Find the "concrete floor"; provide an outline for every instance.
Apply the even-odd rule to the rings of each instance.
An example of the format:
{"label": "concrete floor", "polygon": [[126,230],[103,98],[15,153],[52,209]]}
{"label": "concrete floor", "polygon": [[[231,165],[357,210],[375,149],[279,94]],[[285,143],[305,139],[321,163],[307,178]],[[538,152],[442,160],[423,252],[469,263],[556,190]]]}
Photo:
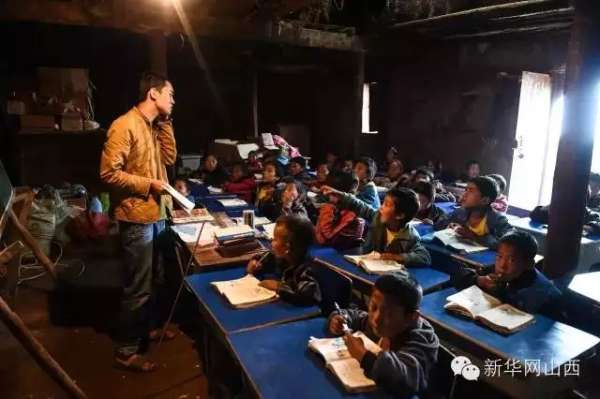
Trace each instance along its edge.
{"label": "concrete floor", "polygon": [[[20,288],[12,305],[34,335],[90,398],[161,398],[198,399],[207,397],[207,383],[193,339],[179,330],[177,338],[158,347],[154,344],[148,353],[159,365],[158,370],[150,374],[142,374],[123,371],[113,367],[113,347],[108,332],[115,316],[119,288],[117,252],[109,245],[87,246],[68,257],[77,257],[85,261],[86,269],[83,275],[67,289],[56,289],[46,277]],[[57,384],[47,376],[0,322],[0,398],[5,399],[63,398],[67,397]]]}

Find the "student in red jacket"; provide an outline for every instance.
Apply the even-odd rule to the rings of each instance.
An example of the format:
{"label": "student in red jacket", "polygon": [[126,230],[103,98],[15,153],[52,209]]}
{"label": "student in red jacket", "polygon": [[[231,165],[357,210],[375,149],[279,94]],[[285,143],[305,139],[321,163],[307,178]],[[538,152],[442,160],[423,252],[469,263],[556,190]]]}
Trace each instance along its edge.
{"label": "student in red jacket", "polygon": [[245,164],[241,163],[238,163],[233,166],[230,180],[223,185],[224,192],[236,194],[249,203],[251,203],[256,184],[254,177],[249,175]]}
{"label": "student in red jacket", "polygon": [[[328,245],[338,249],[346,249],[355,247],[361,244],[361,239],[364,231],[365,221],[357,216],[353,211],[346,209],[341,209],[336,205],[338,200],[338,196],[330,196],[330,202],[324,204],[320,207],[318,219],[316,225],[316,238],[318,243],[324,245]],[[355,194],[359,184],[358,178],[353,172],[337,171],[333,171],[328,176],[327,181],[327,185],[334,188],[339,191],[351,194]]]}

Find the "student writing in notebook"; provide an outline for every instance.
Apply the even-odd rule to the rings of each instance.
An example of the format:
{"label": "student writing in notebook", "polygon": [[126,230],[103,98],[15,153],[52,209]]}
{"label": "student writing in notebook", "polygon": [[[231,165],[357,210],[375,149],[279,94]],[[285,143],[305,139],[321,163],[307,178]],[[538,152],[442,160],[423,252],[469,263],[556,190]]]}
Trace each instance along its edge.
{"label": "student writing in notebook", "polygon": [[469,182],[461,200],[461,208],[457,209],[446,219],[440,221],[434,225],[436,230],[441,230],[449,227],[454,228],[457,234],[463,238],[472,240],[482,245],[492,249],[496,249],[499,240],[503,235],[512,230],[512,228],[505,216],[497,212],[491,208],[491,203],[498,197],[498,187],[495,181],[491,177],[481,176],[473,179]]}
{"label": "student writing in notebook", "polygon": [[551,281],[535,268],[535,258],[538,248],[535,238],[527,232],[514,231],[507,234],[501,238],[498,247],[495,265],[476,272],[470,269],[463,269],[452,277],[452,282],[457,289],[467,288],[475,284],[480,288],[503,302],[508,303],[528,313],[542,313],[552,317],[560,313],[559,304],[561,293]]}
{"label": "student writing in notebook", "polygon": [[352,309],[335,311],[329,316],[328,325],[329,332],[335,335],[344,335],[344,323],[351,331],[361,331],[376,342],[378,340],[382,351],[377,354],[368,351],[360,337],[354,337],[348,333],[343,336],[350,354],[360,362],[366,376],[374,380],[378,387],[403,397],[423,392],[429,384],[429,374],[432,367],[437,361],[439,341],[432,326],[420,316],[418,311],[422,297],[422,287],[406,273],[383,275],[376,281],[369,301],[368,312]]}
{"label": "student writing in notebook", "polygon": [[378,209],[371,207],[350,194],[344,193],[325,185],[321,191],[326,195],[334,195],[339,197],[339,207],[350,209],[358,215],[371,223],[366,242],[363,246],[363,252],[375,251],[380,253],[382,258],[396,261],[407,266],[429,265],[431,261],[430,255],[421,243],[419,234],[414,227],[408,224],[415,216],[419,207],[417,195],[414,191],[406,188],[395,188],[386,193],[382,206]]}
{"label": "student writing in notebook", "polygon": [[366,157],[362,157],[357,160],[354,166],[354,172],[358,178],[360,183],[356,197],[374,208],[379,208],[381,204],[377,188],[373,180],[377,172],[376,162],[372,158]]}
{"label": "student writing in notebook", "polygon": [[277,279],[269,278],[262,281],[261,285],[266,288],[277,292],[282,299],[291,303],[299,305],[305,305],[318,304],[321,300],[321,293],[320,288],[311,271],[311,262],[308,255],[309,246],[314,242],[314,227],[308,219],[294,216],[283,216],[277,219],[272,242],[272,250],[264,259],[262,254],[255,257],[247,264],[247,272],[254,275],[259,279],[269,275],[275,275]]}
{"label": "student writing in notebook", "polygon": [[[353,211],[346,209],[340,208],[336,205],[338,201],[338,196],[331,196],[328,202],[321,205],[316,225],[316,239],[319,244],[331,246],[338,249],[345,249],[357,247],[362,243],[361,239],[363,234],[365,223],[364,219],[359,218]],[[348,193],[355,193],[359,183],[357,176],[352,172],[334,171],[327,177],[327,185],[337,190]]]}

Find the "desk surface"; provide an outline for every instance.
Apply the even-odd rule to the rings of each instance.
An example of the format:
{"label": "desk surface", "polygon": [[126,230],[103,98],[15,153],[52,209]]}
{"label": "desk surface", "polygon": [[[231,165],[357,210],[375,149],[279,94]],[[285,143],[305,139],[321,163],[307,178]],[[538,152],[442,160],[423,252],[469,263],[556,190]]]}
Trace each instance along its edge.
{"label": "desk surface", "polygon": [[245,275],[245,267],[240,267],[196,274],[186,277],[186,282],[205,309],[215,321],[223,334],[250,329],[312,317],[320,315],[320,310],[318,306],[301,307],[292,305],[282,301],[274,302],[246,309],[235,309],[228,304],[227,300],[209,284],[215,281],[225,281],[240,278]]}
{"label": "desk surface", "polygon": [[[359,280],[369,285],[373,285],[380,275],[367,273],[354,264],[346,260],[341,253],[332,248],[321,248],[311,251],[316,260],[345,274],[354,279]],[[429,267],[412,267],[407,269],[412,276],[418,281],[424,290],[449,280],[449,275]]]}
{"label": "desk surface", "polygon": [[332,373],[326,369],[324,361],[306,347],[311,336],[318,337],[327,337],[325,326],[327,321],[323,318],[315,318],[256,330],[237,333],[227,336],[231,347],[250,381],[260,397],[265,399],[276,398],[296,398],[300,399],[309,398],[391,398],[391,396],[379,391],[361,394],[349,394],[344,391],[343,387]]}
{"label": "desk surface", "polygon": [[471,253],[461,253],[455,252],[442,245],[425,238],[422,242],[435,259],[434,252],[443,257],[448,257],[449,263],[453,259],[478,267],[490,266],[495,264],[496,251],[489,249],[482,251]]}
{"label": "desk surface", "polygon": [[578,294],[586,297],[599,304],[600,304],[600,272],[592,272],[590,273],[583,273],[575,275],[568,288]]}
{"label": "desk surface", "polygon": [[536,315],[535,323],[520,331],[507,336],[495,332],[469,319],[465,319],[450,313],[443,308],[448,296],[456,292],[455,288],[449,288],[423,297],[421,312],[423,316],[433,323],[436,329],[441,328],[449,331],[457,337],[471,342],[489,352],[492,360],[498,357],[505,360],[510,358],[522,361],[526,359],[539,360],[544,371],[544,365],[557,367],[572,359],[576,358],[599,343],[600,339],[590,334],[540,315]]}
{"label": "desk surface", "polygon": [[[537,222],[533,221],[528,217],[523,218],[510,219],[510,224],[517,229],[529,232],[543,238],[544,239],[548,232],[548,226],[544,224]],[[581,238],[581,244],[587,244],[600,241],[600,235],[595,235],[590,234]]]}

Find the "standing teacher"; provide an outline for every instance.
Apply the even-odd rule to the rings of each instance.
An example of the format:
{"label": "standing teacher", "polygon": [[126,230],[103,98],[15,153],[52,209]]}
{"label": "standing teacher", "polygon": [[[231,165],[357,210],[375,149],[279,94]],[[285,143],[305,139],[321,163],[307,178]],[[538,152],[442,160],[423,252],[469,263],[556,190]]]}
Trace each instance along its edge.
{"label": "standing teacher", "polygon": [[[164,193],[164,188],[168,183],[166,166],[175,164],[177,153],[173,127],[170,118],[174,102],[174,90],[167,78],[151,73],[144,73],[140,81],[138,104],[114,121],[109,129],[101,157],[100,178],[112,188],[111,201],[114,205],[114,216],[119,222],[120,241],[123,252],[123,288],[118,330],[115,340],[115,361],[117,365],[134,371],[151,372],[157,365],[144,355],[148,348],[149,341],[158,338],[160,326],[157,295],[164,282],[164,273],[158,251],[157,237],[165,228],[166,209],[172,207],[172,198]],[[172,338],[174,334],[170,330],[167,338]]]}

